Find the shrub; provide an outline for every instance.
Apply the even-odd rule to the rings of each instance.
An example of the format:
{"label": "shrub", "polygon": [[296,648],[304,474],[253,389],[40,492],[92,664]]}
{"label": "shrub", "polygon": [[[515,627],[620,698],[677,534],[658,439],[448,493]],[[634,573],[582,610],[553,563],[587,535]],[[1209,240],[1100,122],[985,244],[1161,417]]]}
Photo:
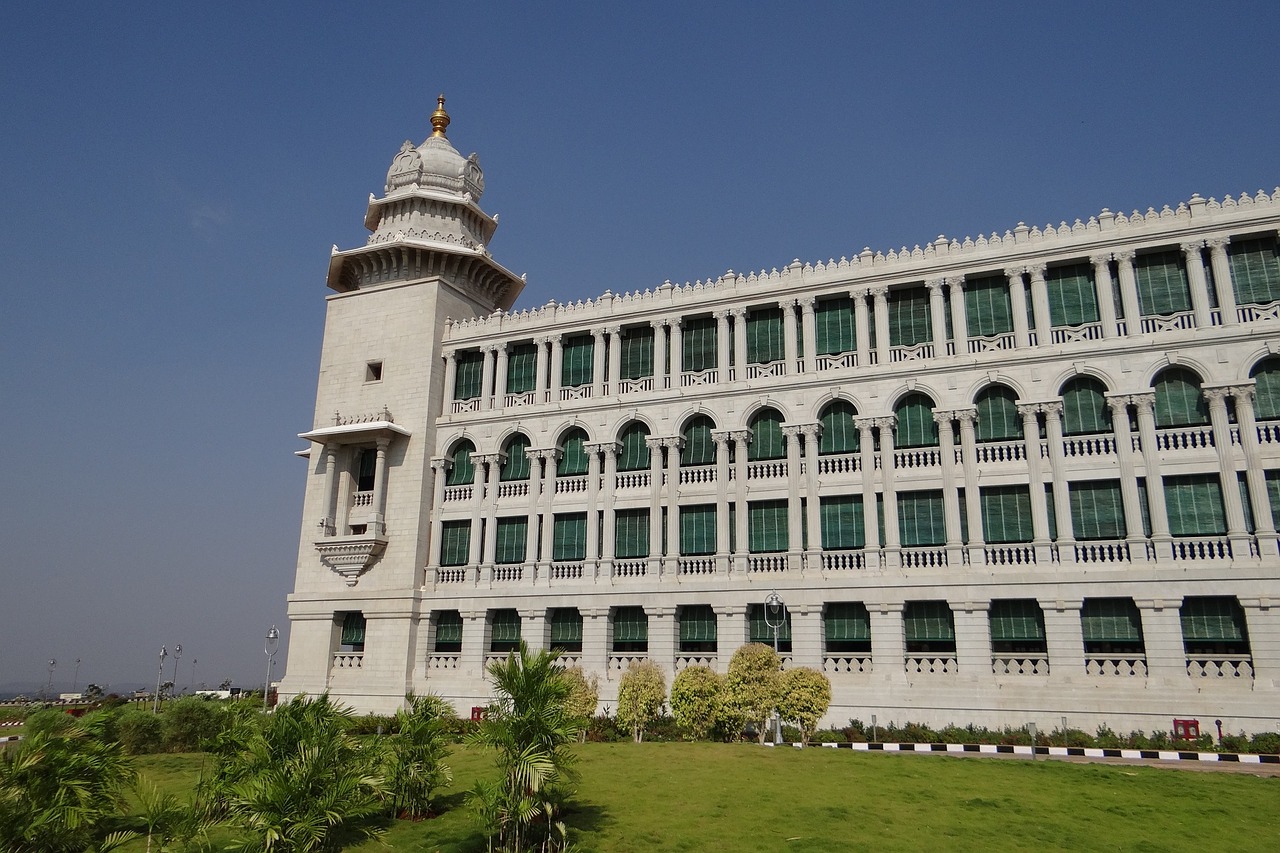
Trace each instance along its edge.
{"label": "shrub", "polygon": [[703,666],[691,666],[678,673],[672,684],[670,702],[673,717],[681,731],[689,740],[706,740],[715,727],[719,718],[723,692],[725,687],[724,680],[710,668]]}
{"label": "shrub", "polygon": [[1242,733],[1238,735],[1226,735],[1221,738],[1219,744],[1220,751],[1238,753],[1248,751],[1249,741]]}
{"label": "shrub", "polygon": [[160,751],[163,741],[163,726],[159,716],[139,708],[131,708],[121,711],[116,719],[116,730],[118,741],[125,752],[131,755],[147,754]]}
{"label": "shrub", "polygon": [[164,750],[171,752],[191,752],[201,750],[222,731],[226,721],[226,714],[222,705],[204,698],[193,696],[178,699],[169,703],[162,716],[162,726]]}
{"label": "shrub", "polygon": [[605,715],[597,715],[588,720],[586,738],[587,742],[620,742],[629,738],[630,734],[618,725],[617,721],[612,717]]}
{"label": "shrub", "polygon": [[772,648],[762,643],[749,643],[738,648],[731,658],[726,681],[725,717],[728,721],[736,717],[757,729],[759,742],[764,743],[769,718],[781,699],[780,657]]}
{"label": "shrub", "polygon": [[382,739],[381,769],[385,779],[391,815],[402,818],[417,819],[429,816],[433,798],[438,789],[452,781],[452,771],[443,761],[448,753],[449,734],[445,722],[456,717],[453,707],[436,695],[417,696],[411,694],[406,697],[409,707],[396,713],[396,734]]}
{"label": "shrub", "polygon": [[632,663],[623,674],[619,684],[617,716],[618,720],[631,728],[636,742],[642,742],[646,726],[661,716],[666,697],[665,675],[660,667],[650,659]]}
{"label": "shrub", "polygon": [[827,713],[831,700],[830,682],[824,674],[812,668],[800,667],[783,672],[781,680],[782,697],[779,704],[779,711],[782,717],[795,723],[800,735],[800,742],[806,744],[819,719]]}
{"label": "shrub", "polygon": [[566,711],[577,720],[582,728],[580,739],[587,736],[586,722],[595,715],[599,700],[598,677],[594,674],[588,676],[580,665],[564,669],[563,673],[570,686],[570,691]]}
{"label": "shrub", "polygon": [[24,724],[28,737],[38,734],[63,734],[75,728],[76,719],[61,709],[51,708],[32,712],[26,718]]}
{"label": "shrub", "polygon": [[1253,735],[1248,748],[1250,752],[1265,754],[1275,754],[1280,753],[1280,733],[1274,732],[1264,732]]}
{"label": "shrub", "polygon": [[813,732],[810,738],[810,743],[845,743],[849,742],[843,731],[832,729],[820,729]]}

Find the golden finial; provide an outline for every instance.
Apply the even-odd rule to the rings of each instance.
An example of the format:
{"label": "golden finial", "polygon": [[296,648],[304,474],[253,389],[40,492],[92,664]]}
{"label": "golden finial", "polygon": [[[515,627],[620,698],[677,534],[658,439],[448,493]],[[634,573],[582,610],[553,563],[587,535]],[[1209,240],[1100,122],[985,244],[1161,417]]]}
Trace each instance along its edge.
{"label": "golden finial", "polygon": [[450,123],[450,117],[444,108],[445,96],[441,93],[438,97],[438,105],[436,110],[431,114],[430,119],[433,129],[432,136],[439,137],[446,137],[445,131]]}

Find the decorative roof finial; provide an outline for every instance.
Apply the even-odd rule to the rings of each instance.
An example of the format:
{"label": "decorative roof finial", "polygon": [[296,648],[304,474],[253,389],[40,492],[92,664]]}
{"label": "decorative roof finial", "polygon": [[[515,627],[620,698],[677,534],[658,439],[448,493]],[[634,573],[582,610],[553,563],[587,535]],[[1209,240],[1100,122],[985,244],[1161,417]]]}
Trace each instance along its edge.
{"label": "decorative roof finial", "polygon": [[431,114],[430,119],[433,129],[432,137],[446,137],[445,131],[450,123],[450,117],[444,108],[445,96],[441,93],[438,97],[438,105],[436,110]]}

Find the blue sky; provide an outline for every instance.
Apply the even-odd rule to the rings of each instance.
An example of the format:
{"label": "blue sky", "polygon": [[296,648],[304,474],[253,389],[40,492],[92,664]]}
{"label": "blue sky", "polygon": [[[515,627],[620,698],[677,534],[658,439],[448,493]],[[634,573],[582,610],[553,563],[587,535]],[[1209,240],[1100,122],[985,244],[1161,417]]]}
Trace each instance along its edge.
{"label": "blue sky", "polygon": [[1214,3],[390,3],[63,4],[8,14],[0,42],[0,251],[2,258],[0,508],[8,521],[0,545],[0,682],[45,683],[48,658],[58,659],[54,682],[69,687],[77,656],[83,683],[155,682],[158,647],[183,644],[178,686],[195,681],[251,683],[266,674],[261,639],[273,622],[283,629],[298,540],[304,464],[292,456],[311,420],[330,245],[363,244],[363,210],[404,138],[425,139],[436,93],[447,94],[453,145],[479,154],[488,186],[482,205],[502,220],[491,250],[507,268],[529,274],[524,305],[820,259],[1050,222],[1258,189],[1280,184],[1274,35],[1280,7],[1275,1]]}

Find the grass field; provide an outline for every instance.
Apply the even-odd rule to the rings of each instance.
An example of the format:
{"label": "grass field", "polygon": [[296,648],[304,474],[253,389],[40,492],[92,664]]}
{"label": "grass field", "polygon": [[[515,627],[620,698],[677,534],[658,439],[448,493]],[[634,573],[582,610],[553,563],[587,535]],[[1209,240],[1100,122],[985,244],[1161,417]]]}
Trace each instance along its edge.
{"label": "grass field", "polygon": [[[746,744],[588,744],[578,748],[581,779],[567,819],[573,840],[585,851],[743,851],[1087,850],[1091,851],[1276,850],[1280,836],[1280,778],[1098,764],[855,753],[845,750],[766,749]],[[383,841],[393,850],[480,853],[485,845],[471,818],[462,793],[478,778],[492,774],[490,757],[460,750],[450,757],[456,784],[442,796],[440,817],[425,822],[392,822]],[[157,755],[139,759],[139,771],[167,790],[182,791],[193,783],[204,759],[198,755]],[[376,842],[355,849],[369,852],[388,849]]]}

